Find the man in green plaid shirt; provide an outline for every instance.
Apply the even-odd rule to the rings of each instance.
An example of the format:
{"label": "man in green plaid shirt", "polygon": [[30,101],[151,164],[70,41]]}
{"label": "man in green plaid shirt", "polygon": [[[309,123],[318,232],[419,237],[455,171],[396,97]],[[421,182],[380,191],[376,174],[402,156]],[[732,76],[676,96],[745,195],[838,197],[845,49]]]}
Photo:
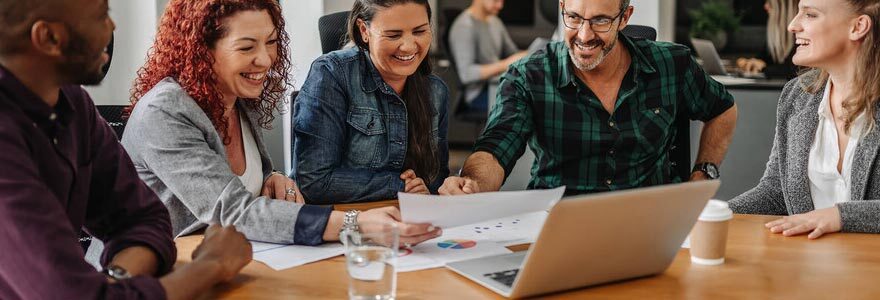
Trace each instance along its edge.
{"label": "man in green plaid shirt", "polygon": [[475,145],[475,152],[467,159],[459,177],[448,177],[440,189],[440,194],[461,194],[498,190],[528,144],[536,155],[529,189],[567,186],[567,194],[588,193],[648,186],[675,182],[669,155],[676,132],[674,121],[680,116],[704,122],[699,151],[691,180],[718,178],[717,168],[726,153],[736,122],[736,107],[731,96],[720,83],[711,79],[693,59],[685,46],[628,38],[619,33],[634,12],[628,0],[568,0],[560,2],[566,42],[551,43],[544,49],[513,64],[503,78],[487,127]]}

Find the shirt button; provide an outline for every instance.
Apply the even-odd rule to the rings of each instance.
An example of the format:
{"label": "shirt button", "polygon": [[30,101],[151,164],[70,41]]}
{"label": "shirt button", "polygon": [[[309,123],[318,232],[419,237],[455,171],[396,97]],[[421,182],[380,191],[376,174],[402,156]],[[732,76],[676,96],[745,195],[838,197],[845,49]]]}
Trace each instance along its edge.
{"label": "shirt button", "polygon": [[55,121],[57,118],[57,114],[55,113],[51,113],[49,116],[49,120],[51,121]]}
{"label": "shirt button", "polygon": [[58,142],[57,138],[53,138],[53,144],[57,145],[58,143]]}
{"label": "shirt button", "polygon": [[654,112],[655,114],[659,114],[660,113],[660,109],[655,109]]}
{"label": "shirt button", "polygon": [[611,127],[615,127],[615,123],[613,121],[609,121],[609,126]]}
{"label": "shirt button", "polygon": [[610,155],[614,155],[615,152],[614,149],[610,149],[609,152]]}
{"label": "shirt button", "polygon": [[606,179],[605,181],[606,185],[610,185],[612,184],[612,180],[610,179]]}
{"label": "shirt button", "polygon": [[34,128],[38,127],[37,123],[33,122],[35,123],[32,123],[33,127],[36,127]]}

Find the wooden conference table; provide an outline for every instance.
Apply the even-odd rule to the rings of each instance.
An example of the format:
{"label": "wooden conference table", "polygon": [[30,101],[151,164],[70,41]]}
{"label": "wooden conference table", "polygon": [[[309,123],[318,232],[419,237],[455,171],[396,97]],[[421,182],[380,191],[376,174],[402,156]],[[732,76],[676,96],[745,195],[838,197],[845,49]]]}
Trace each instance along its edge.
{"label": "wooden conference table", "polygon": [[[788,237],[769,233],[762,225],[778,217],[769,216],[735,215],[730,227],[727,251],[727,262],[720,266],[704,266],[691,264],[688,249],[682,249],[666,272],[655,276],[586,288],[544,296],[548,298],[573,299],[592,298],[611,299],[880,299],[880,236],[861,234],[833,234],[811,241],[804,236]],[[342,256],[281,271],[274,271],[262,263],[253,260],[232,282],[218,285],[201,299],[305,299],[320,298],[343,299],[347,297],[348,280]],[[477,284],[444,268],[438,268],[398,274],[397,293],[399,299],[480,299],[501,297]],[[192,252],[203,237],[199,235],[177,238],[178,264],[188,263]],[[363,209],[386,205],[395,205],[394,200],[363,205],[334,207],[339,210],[355,208]],[[510,248],[516,251],[528,249],[525,245]]]}

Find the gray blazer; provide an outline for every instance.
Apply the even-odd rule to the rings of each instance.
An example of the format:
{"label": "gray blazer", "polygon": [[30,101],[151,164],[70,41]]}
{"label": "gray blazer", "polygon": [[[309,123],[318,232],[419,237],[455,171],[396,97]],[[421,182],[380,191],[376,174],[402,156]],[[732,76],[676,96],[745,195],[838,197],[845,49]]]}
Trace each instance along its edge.
{"label": "gray blazer", "polygon": [[[818,75],[818,71],[812,71],[793,80],[785,85],[778,104],[776,133],[770,156],[763,176],[756,187],[732,199],[729,203],[734,212],[750,214],[788,215],[805,213],[814,210],[807,173],[809,153],[819,122],[818,107],[822,99],[824,90],[811,94],[804,90]],[[851,201],[836,204],[841,214],[842,232],[857,232],[880,233],[880,172],[880,164],[875,163],[880,145],[880,131],[875,125],[858,144],[852,164],[851,185]],[[874,120],[880,120],[880,110],[876,111]]]}
{"label": "gray blazer", "polygon": [[[122,142],[132,160],[141,179],[156,192],[169,210],[175,236],[187,235],[212,223],[232,224],[250,239],[278,243],[294,243],[296,220],[303,206],[293,202],[271,199],[251,194],[229,167],[222,139],[207,115],[176,81],[166,77],[139,100],[126,126]],[[260,127],[252,124],[252,132],[260,152],[264,177],[270,174],[272,167],[262,139]],[[258,117],[255,111],[239,105],[250,123],[254,124]]]}

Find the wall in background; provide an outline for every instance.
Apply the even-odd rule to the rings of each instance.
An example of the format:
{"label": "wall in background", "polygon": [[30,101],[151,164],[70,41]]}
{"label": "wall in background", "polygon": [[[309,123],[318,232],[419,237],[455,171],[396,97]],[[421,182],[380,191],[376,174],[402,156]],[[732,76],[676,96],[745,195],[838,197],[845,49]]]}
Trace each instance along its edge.
{"label": "wall in background", "polygon": [[337,12],[350,10],[354,4],[354,0],[324,0],[324,10],[325,14],[333,13]]}
{"label": "wall in background", "polygon": [[658,40],[663,41],[674,41],[675,27],[675,4],[676,0],[632,0],[631,4],[634,8],[634,13],[630,20],[630,24],[643,25],[655,28],[658,32]]}
{"label": "wall in background", "polygon": [[[325,9],[325,2],[347,2],[345,1],[312,1],[282,0],[283,14],[287,23],[286,28],[291,40],[292,72],[295,90],[299,90],[307,76],[311,62],[321,55],[321,50],[318,23],[318,17],[328,13]],[[264,138],[276,169],[282,169],[286,173],[290,170],[291,154],[290,147],[291,143],[290,134],[290,107],[288,102],[284,115],[276,119],[272,130],[264,132]],[[342,4],[332,3],[337,7]]]}
{"label": "wall in background", "polygon": [[116,29],[114,33],[114,55],[110,70],[100,86],[85,87],[97,105],[124,105],[129,103],[129,92],[137,71],[145,60],[147,51],[152,44],[155,34],[158,18],[167,0],[158,2],[154,0],[109,0],[110,14],[116,25]]}

